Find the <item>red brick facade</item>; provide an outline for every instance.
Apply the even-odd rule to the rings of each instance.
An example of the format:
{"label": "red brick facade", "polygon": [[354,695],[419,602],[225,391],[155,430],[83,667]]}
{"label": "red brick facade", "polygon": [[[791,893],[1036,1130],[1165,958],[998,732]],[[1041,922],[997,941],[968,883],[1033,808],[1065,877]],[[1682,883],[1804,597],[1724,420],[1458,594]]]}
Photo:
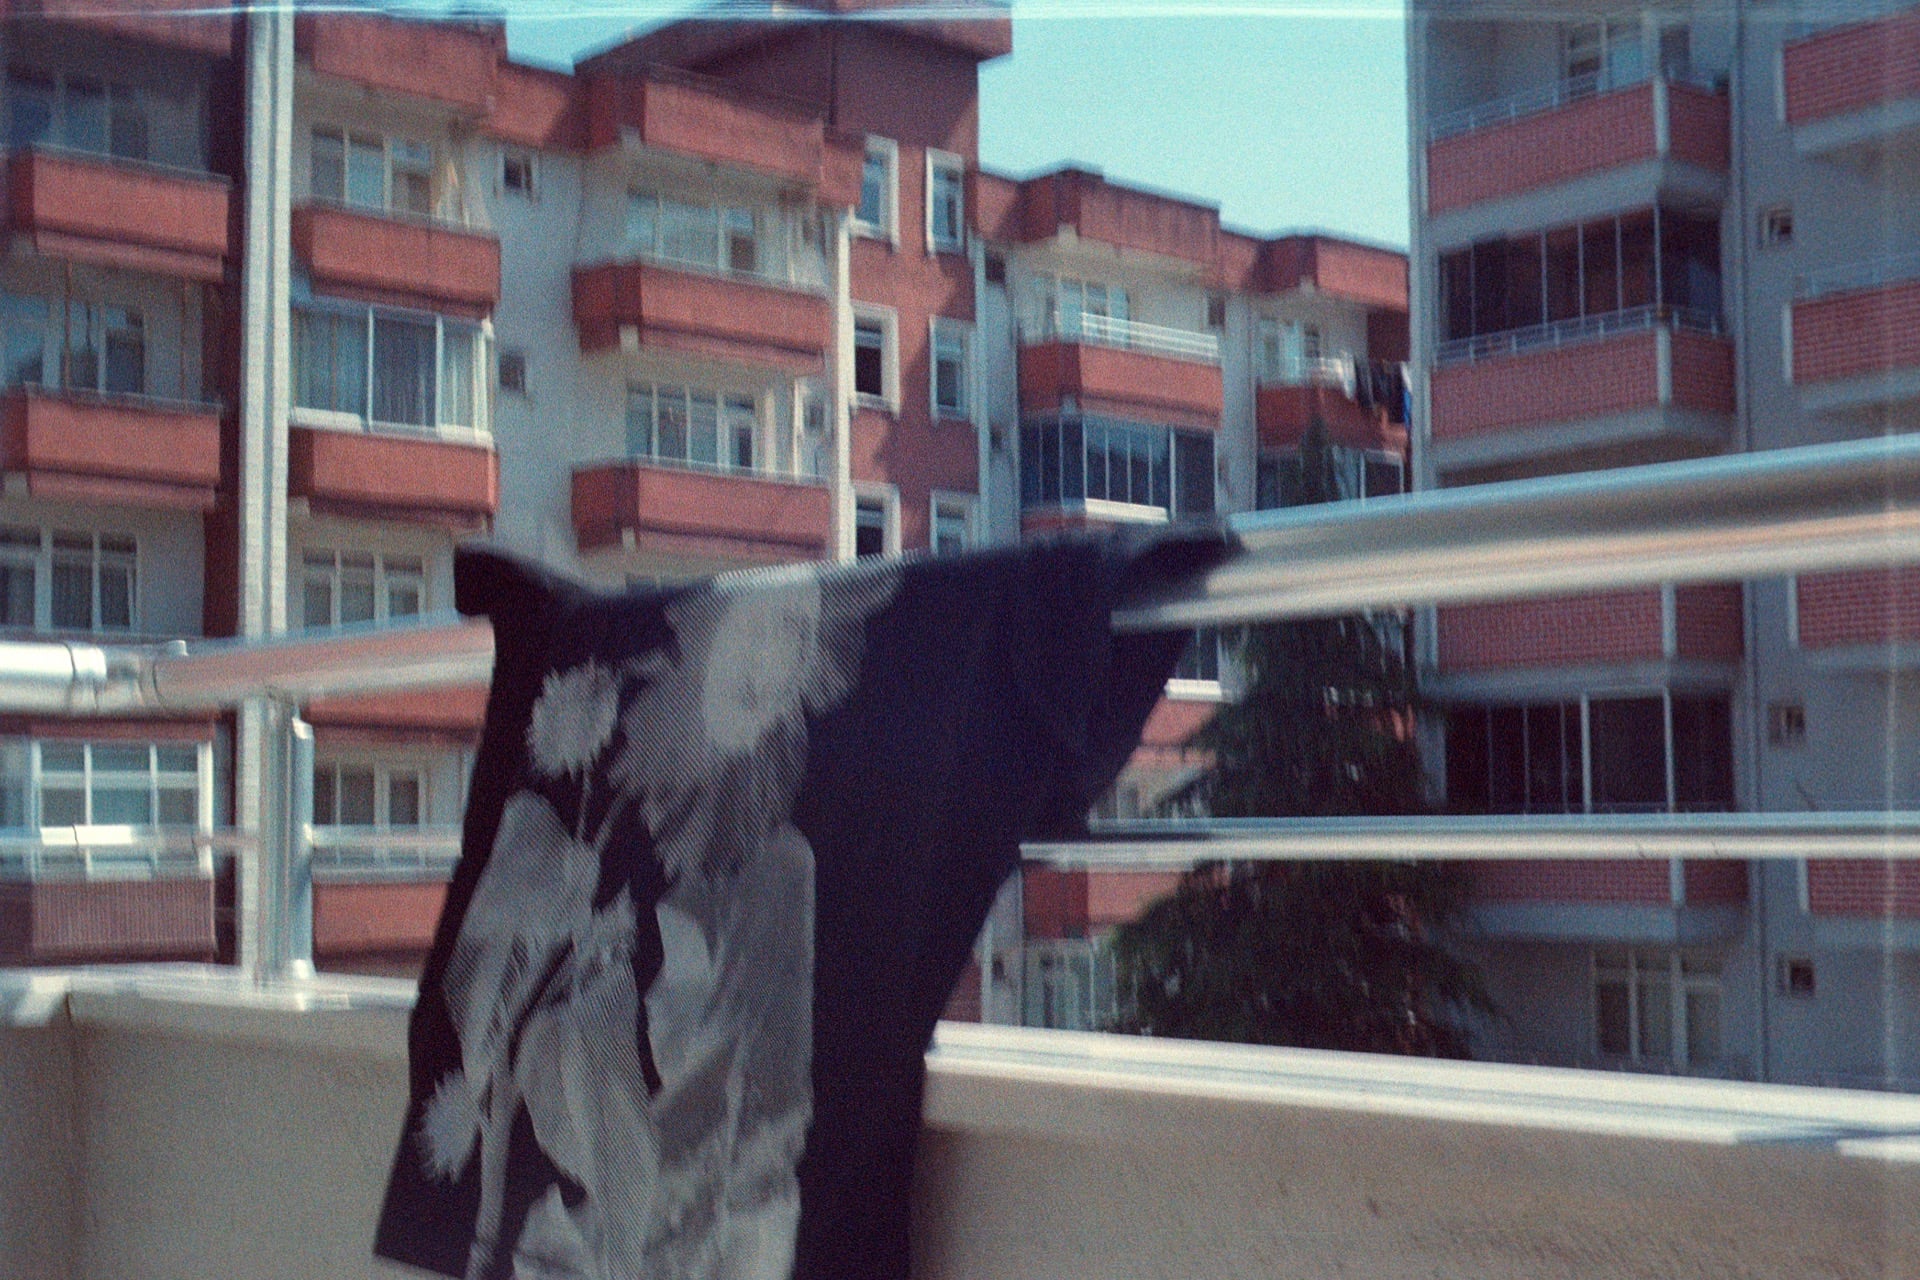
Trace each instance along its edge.
{"label": "red brick facade", "polygon": [[1511,196],[1656,157],[1654,86],[1644,84],[1579,101],[1549,112],[1435,141],[1427,152],[1427,207],[1431,215]]}
{"label": "red brick facade", "polygon": [[1920,97],[1920,7],[1884,19],[1840,27],[1786,46],[1781,57],[1786,120],[1795,125],[1865,110],[1884,103]]}
{"label": "red brick facade", "polygon": [[1920,366],[1920,281],[1907,281],[1876,288],[1856,290],[1795,302],[1792,309],[1792,378],[1797,385]]}
{"label": "red brick facade", "polygon": [[1658,588],[1450,607],[1438,611],[1439,668],[1447,673],[1513,668],[1545,668],[1658,659],[1663,655],[1662,600]]}
{"label": "red brick facade", "polygon": [[1518,860],[1473,864],[1472,875],[1476,899],[1490,903],[1536,902],[1591,903],[1668,907],[1673,905],[1670,863],[1665,860],[1620,861]]}
{"label": "red brick facade", "polygon": [[1797,630],[1799,647],[1811,650],[1920,639],[1920,566],[1899,566],[1800,576],[1796,583]]}
{"label": "red brick facade", "polygon": [[1735,663],[1744,656],[1744,595],[1742,585],[1735,583],[1678,586],[1674,592],[1675,657]]}
{"label": "red brick facade", "polygon": [[1660,403],[1656,334],[1645,332],[1553,349],[1440,367],[1431,373],[1431,430],[1436,441],[1456,440],[1510,428],[1583,419],[1653,407]]}
{"label": "red brick facade", "polygon": [[1807,863],[1808,906],[1812,915],[1833,916],[1920,918],[1920,865],[1903,862],[1884,862],[1872,859],[1822,859]]}

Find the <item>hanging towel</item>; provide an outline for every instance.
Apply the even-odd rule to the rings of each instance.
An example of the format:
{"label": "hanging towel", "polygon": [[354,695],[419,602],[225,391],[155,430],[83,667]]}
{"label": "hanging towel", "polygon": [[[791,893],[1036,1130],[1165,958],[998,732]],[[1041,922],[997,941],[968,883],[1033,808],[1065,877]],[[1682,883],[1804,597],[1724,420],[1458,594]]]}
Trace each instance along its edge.
{"label": "hanging towel", "polygon": [[458,608],[493,620],[497,658],[457,867],[411,1023],[411,1096],[375,1242],[379,1255],[451,1276],[616,1280],[852,1280],[907,1276],[908,1199],[930,1034],[1022,839],[1081,834],[1087,809],[1123,766],[1187,636],[1113,636],[1108,616],[1122,598],[1202,569],[1225,553],[1221,536],[1201,534],[1146,542],[1061,541],[966,556],[807,566],[732,575],[677,589],[599,594],[492,552],[462,551],[455,561]]}

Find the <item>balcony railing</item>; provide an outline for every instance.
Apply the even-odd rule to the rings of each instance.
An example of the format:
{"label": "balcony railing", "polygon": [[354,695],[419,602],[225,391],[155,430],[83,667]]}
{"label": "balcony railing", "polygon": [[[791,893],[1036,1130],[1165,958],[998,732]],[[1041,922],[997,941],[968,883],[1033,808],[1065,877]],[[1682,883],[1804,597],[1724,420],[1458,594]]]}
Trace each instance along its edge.
{"label": "balcony railing", "polygon": [[1067,313],[1022,330],[1024,345],[1033,345],[1048,342],[1086,343],[1212,363],[1220,360],[1219,338],[1215,335],[1105,316]]}
{"label": "balcony railing", "polygon": [[1795,279],[1795,296],[1799,299],[1809,299],[1837,293],[1878,288],[1920,280],[1920,253],[1890,256],[1802,275]]}
{"label": "balcony railing", "polygon": [[1430,142],[1553,111],[1574,102],[1631,87],[1656,79],[1708,89],[1717,88],[1715,78],[1680,67],[1656,75],[1643,69],[1629,74],[1599,72],[1565,78],[1556,82],[1524,90],[1508,96],[1438,115],[1429,122],[1428,137]]}
{"label": "balcony railing", "polygon": [[1445,341],[1435,347],[1435,364],[1453,364],[1567,346],[1624,334],[1668,328],[1717,336],[1724,332],[1719,314],[1701,309],[1650,304],[1611,312],[1563,320],[1535,326]]}
{"label": "balcony railing", "polygon": [[457,826],[406,828],[334,825],[312,825],[305,837],[312,851],[312,875],[317,880],[449,879],[460,852],[460,830]]}
{"label": "balcony railing", "polygon": [[252,848],[254,843],[234,833],[169,832],[129,826],[81,826],[65,828],[43,828],[34,833],[0,835],[0,881],[87,880],[106,877],[162,877],[212,874],[216,858]]}

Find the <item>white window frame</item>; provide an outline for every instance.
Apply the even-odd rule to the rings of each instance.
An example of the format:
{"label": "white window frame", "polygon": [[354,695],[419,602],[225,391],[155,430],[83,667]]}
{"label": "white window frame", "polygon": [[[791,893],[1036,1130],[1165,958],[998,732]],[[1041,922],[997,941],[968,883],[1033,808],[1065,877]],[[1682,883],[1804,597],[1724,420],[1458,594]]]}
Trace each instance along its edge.
{"label": "white window frame", "polygon": [[[307,197],[332,206],[406,218],[446,219],[441,210],[449,195],[443,176],[443,156],[440,146],[413,137],[391,134],[381,130],[363,129],[327,121],[316,121],[308,127]],[[381,154],[382,198],[378,205],[355,201],[351,196],[354,148],[370,149],[377,143]],[[397,175],[418,171],[397,158],[398,148],[419,148],[425,151],[425,174],[427,181],[427,207],[424,211],[396,205]],[[342,145],[342,179],[340,195],[320,195],[315,180],[316,140],[322,135],[338,136]]]}
{"label": "white window frame", "polygon": [[900,496],[898,488],[890,484],[867,482],[856,482],[853,487],[850,522],[855,532],[854,544],[857,549],[858,512],[863,506],[870,510],[877,506],[883,514],[883,556],[899,556],[902,552],[902,538]]}
{"label": "white window frame", "polygon": [[[23,65],[12,68],[0,83],[8,85],[7,98],[13,99],[12,81],[29,77],[44,78],[52,91],[47,136],[26,145],[49,145],[90,155],[141,162],[152,162],[160,131],[174,123],[150,101],[156,90],[103,76],[91,75],[65,69],[49,69]],[[101,89],[103,145],[97,148],[88,147],[75,140],[75,119],[73,81],[92,81]],[[138,119],[143,144],[138,155],[114,150],[114,120],[122,112]],[[6,130],[5,141],[10,141],[14,127],[10,117],[3,122]]]}
{"label": "white window frame", "polygon": [[[359,755],[327,755],[315,760],[315,801],[314,821],[315,826],[350,825],[339,822],[340,778],[344,771],[371,774],[373,783],[373,821],[369,825],[377,828],[413,831],[431,825],[433,767],[428,761],[409,759],[383,759]],[[394,780],[401,775],[410,775],[418,785],[416,822],[396,825],[392,818],[392,793]],[[322,812],[320,802],[323,792],[321,777],[324,773],[331,776],[333,802],[328,811]]]}
{"label": "white window frame", "polygon": [[[925,214],[923,231],[929,254],[940,253],[965,253],[967,236],[965,186],[966,168],[965,158],[955,153],[928,148],[925,159]],[[943,177],[952,181],[953,230],[951,235],[943,236],[936,233],[936,214]]]}
{"label": "white window frame", "polygon": [[[935,554],[946,554],[975,549],[979,544],[978,512],[979,504],[977,495],[949,491],[933,490],[929,498],[929,547]],[[957,515],[962,523],[962,546],[943,548],[939,543],[939,533],[943,514],[950,518]]]}
{"label": "white window frame", "polygon": [[[500,193],[533,202],[539,201],[540,181],[538,152],[529,148],[513,147],[502,147],[498,177]],[[516,165],[523,167],[525,175],[524,185],[516,187],[508,179],[509,169]]]}
{"label": "white window frame", "polygon": [[[1718,966],[1714,972],[1686,972],[1687,960],[1707,961],[1709,957],[1680,948],[1624,946],[1616,949],[1625,954],[1625,968],[1601,964],[1600,947],[1589,948],[1589,983],[1591,1048],[1595,1060],[1671,1066],[1683,1070],[1716,1064],[1725,1059],[1725,960],[1712,961]],[[1642,977],[1649,981],[1664,981],[1667,988],[1670,1053],[1657,1057],[1641,1044],[1640,1010]],[[1604,968],[1607,982],[1616,984],[1624,980],[1627,996],[1628,1052],[1623,1056],[1601,1048],[1599,994]],[[1691,1029],[1687,997],[1693,994],[1712,994],[1720,1004],[1720,1041],[1711,1057],[1694,1062],[1689,1044]]]}
{"label": "white window frame", "polygon": [[[67,738],[15,738],[3,742],[25,748],[26,775],[5,777],[0,786],[23,786],[24,826],[12,829],[28,831],[69,830],[76,826],[130,826],[138,830],[211,830],[215,810],[212,791],[212,742],[202,740]],[[95,748],[146,748],[148,762],[142,775],[126,774],[128,778],[144,776],[153,823],[132,824],[100,823],[94,811],[96,781],[105,771],[94,768]],[[195,814],[191,822],[173,823],[161,822],[160,792],[184,792],[188,771],[162,768],[157,753],[164,748],[192,749],[195,764],[191,772]],[[70,790],[77,784],[81,797],[83,822],[50,824],[45,820],[44,803],[50,773],[56,784],[65,782]],[[81,762],[78,771],[46,768],[43,751],[49,746],[81,748]]]}
{"label": "white window frame", "polygon": [[[299,551],[299,574],[294,584],[295,598],[289,602],[289,614],[301,630],[311,632],[331,631],[350,626],[383,626],[397,619],[416,619],[431,611],[433,605],[429,557],[419,553],[318,546],[307,546]],[[373,600],[373,618],[348,621],[341,620],[342,587],[350,571],[347,560],[371,561]],[[309,584],[324,575],[330,593],[329,622],[307,623],[307,590]],[[391,589],[411,578],[417,583],[419,606],[415,612],[392,613]],[[331,564],[323,566],[318,561],[329,558]]]}
{"label": "white window frame", "polygon": [[878,396],[857,390],[857,378],[853,368],[849,368],[849,385],[852,390],[851,398],[856,406],[878,409],[897,415],[901,404],[898,317],[894,309],[855,301],[852,306],[855,329],[855,366],[859,347],[858,330],[862,322],[879,326],[881,335],[882,377],[882,393]]}
{"label": "white window frame", "polygon": [[899,165],[899,147],[894,140],[871,134],[866,138],[862,174],[862,197],[864,201],[867,163],[878,160],[882,168],[881,206],[877,221],[861,218],[861,203],[856,203],[849,225],[853,234],[863,237],[884,240],[898,247]]}
{"label": "white window frame", "polygon": [[[972,407],[973,345],[974,326],[962,321],[936,315],[929,320],[928,388],[930,413],[935,420],[970,420]],[[959,403],[942,405],[939,396],[939,364],[945,344],[957,347],[959,366]]]}
{"label": "white window frame", "polygon": [[[331,299],[314,298],[297,301],[292,308],[295,331],[291,353],[292,397],[291,415],[298,424],[329,429],[437,436],[450,439],[484,441],[491,439],[492,390],[496,382],[490,322],[473,322],[436,313],[341,303]],[[377,382],[375,323],[382,318],[397,322],[432,325],[434,330],[434,403],[431,424],[393,422],[372,416]],[[310,316],[348,325],[358,322],[363,335],[362,362],[361,412],[300,404],[303,382],[301,328]],[[467,371],[472,423],[450,422],[447,368],[450,330],[470,337],[472,347]]]}
{"label": "white window frame", "polygon": [[[656,465],[747,474],[779,474],[773,460],[776,454],[765,428],[760,399],[751,393],[678,383],[634,381],[627,385],[623,425],[627,446],[626,457]],[[681,403],[686,406],[689,431],[683,457],[659,452],[659,413],[664,393],[679,393]],[[694,459],[690,429],[695,404],[711,406],[716,456],[712,460]],[[746,466],[729,459],[734,430],[751,422],[752,431],[752,458]],[[647,397],[647,447],[644,451],[635,447],[634,401],[637,396]]]}
{"label": "white window frame", "polygon": [[[132,635],[140,632],[140,583],[142,578],[140,540],[136,535],[96,529],[78,529],[8,524],[0,528],[8,537],[0,546],[0,561],[32,570],[34,577],[32,623],[6,624],[4,631],[56,631],[86,634]],[[88,539],[87,563],[90,577],[90,625],[78,628],[56,624],[53,615],[53,568],[65,558],[79,554],[78,549],[58,547],[59,539]],[[108,568],[124,568],[127,576],[128,621],[125,627],[101,625],[103,575]],[[130,544],[130,548],[105,546],[109,542]],[[30,535],[38,541],[31,548],[26,541]]]}

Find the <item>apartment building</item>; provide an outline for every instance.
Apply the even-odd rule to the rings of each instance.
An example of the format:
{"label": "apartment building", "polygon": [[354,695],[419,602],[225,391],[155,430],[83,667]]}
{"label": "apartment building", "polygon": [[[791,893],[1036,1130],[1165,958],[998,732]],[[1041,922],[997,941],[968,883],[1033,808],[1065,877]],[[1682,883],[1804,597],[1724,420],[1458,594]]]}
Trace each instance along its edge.
{"label": "apartment building", "polygon": [[[1532,9],[1427,0],[1410,13],[1416,485],[1442,487],[1856,438],[1920,426],[1920,256],[1920,9],[1747,3],[1629,9],[1567,4]],[[1441,609],[1424,619],[1423,684],[1450,708],[1442,752],[1448,804],[1464,813],[1910,810],[1920,798],[1913,701],[1916,577],[1902,569],[1751,582],[1682,582],[1645,590]],[[1911,868],[1841,861],[1754,863],[1489,864],[1479,872],[1481,956],[1507,1018],[1482,1044],[1490,1056],[1796,1081],[1911,1087],[1920,1077],[1920,900]]]}
{"label": "apartment building", "polygon": [[[957,549],[1122,522],[1163,522],[1284,503],[1308,422],[1325,422],[1358,497],[1403,489],[1407,444],[1399,370],[1407,352],[1405,255],[1324,236],[1253,237],[1221,227],[1217,208],[1066,168],[1021,180],[980,171],[977,68],[1012,48],[1008,13],[863,22],[835,0],[805,19],[676,23],[602,52],[564,74],[511,62],[500,24],[329,12],[208,16],[156,0],[106,16],[49,5],[6,23],[7,237],[0,310],[7,361],[0,562],[10,634],[136,641],[309,632],[390,624],[450,608],[452,547],[473,535],[608,585],[804,560]],[[203,833],[248,813],[270,770],[270,705],[203,722],[11,721],[0,734],[7,829],[0,950],[7,962],[208,957],[231,951],[235,877]],[[321,967],[404,969],[426,946],[444,893],[445,859],[413,837],[457,821],[485,691],[313,701],[316,825],[361,836],[314,851],[313,950]],[[1016,882],[997,914],[983,983],[965,984],[955,1011],[1076,1026],[1099,1021],[1096,936],[1163,886],[1156,878],[1035,872],[1029,902]],[[1113,804],[1134,813],[1194,775],[1188,741],[1223,695],[1217,642],[1208,636],[1173,683]],[[120,855],[112,829],[163,832]]]}

